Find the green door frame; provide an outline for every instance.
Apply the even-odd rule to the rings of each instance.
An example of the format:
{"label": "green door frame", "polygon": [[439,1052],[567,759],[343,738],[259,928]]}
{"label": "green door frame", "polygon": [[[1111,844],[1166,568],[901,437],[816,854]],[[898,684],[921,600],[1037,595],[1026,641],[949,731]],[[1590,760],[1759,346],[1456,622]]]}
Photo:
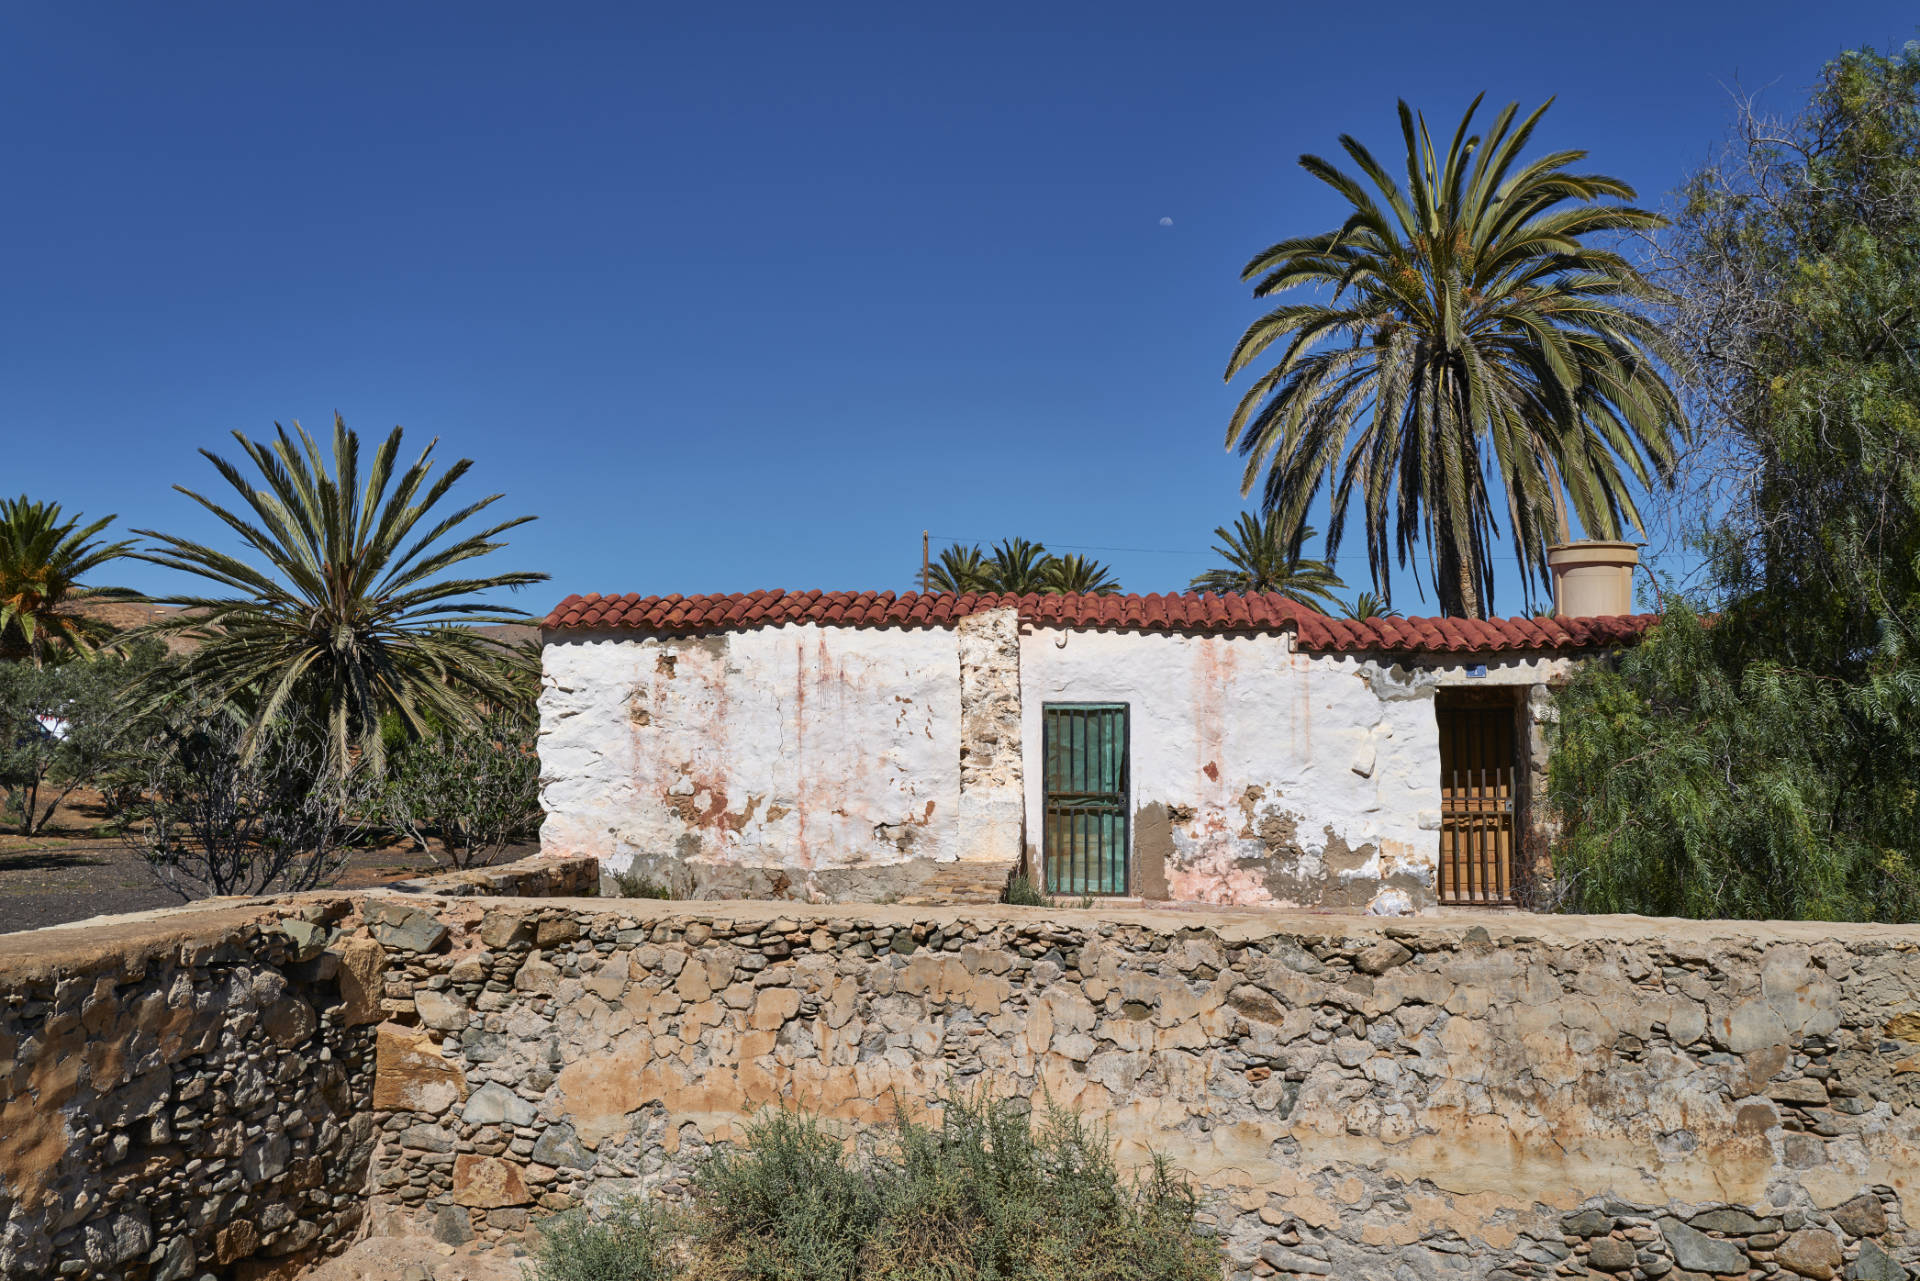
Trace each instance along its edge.
{"label": "green door frame", "polygon": [[1043,705],[1044,881],[1049,893],[1122,897],[1130,892],[1130,707],[1123,703],[1051,703]]}

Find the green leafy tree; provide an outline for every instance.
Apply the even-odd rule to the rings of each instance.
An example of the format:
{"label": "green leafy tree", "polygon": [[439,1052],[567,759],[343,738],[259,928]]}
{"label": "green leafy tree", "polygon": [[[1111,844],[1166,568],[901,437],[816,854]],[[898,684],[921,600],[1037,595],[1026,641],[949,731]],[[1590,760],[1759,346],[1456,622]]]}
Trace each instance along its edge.
{"label": "green leafy tree", "polygon": [[213,707],[238,706],[247,710],[246,752],[267,724],[293,706],[325,726],[332,765],[345,771],[357,747],[377,774],[385,767],[381,717],[392,711],[416,737],[439,725],[474,728],[485,709],[513,701],[516,678],[499,645],[472,629],[525,618],[523,611],[482,602],[480,594],[546,581],[546,574],[522,571],[482,574],[454,571],[505,546],[500,536],[534,518],[528,516],[462,529],[503,496],[492,494],[447,512],[438,505],[472,465],[464,458],[432,478],[432,442],[402,471],[397,463],[403,432],[396,427],[379,446],[363,474],[359,439],[336,414],[329,458],[298,423],[261,442],[235,434],[260,483],[223,457],[201,451],[244,502],[236,512],[184,487],[176,487],[226,524],[245,546],[241,555],[172,535],[139,530],[160,545],[140,558],[210,581],[229,594],[175,596],[166,600],[190,612],[149,626],[154,634],[192,633],[201,641],[186,664],[185,679]]}
{"label": "green leafy tree", "polygon": [[1731,145],[1687,185],[1661,272],[1672,302],[1666,320],[1693,372],[1704,442],[1699,492],[1716,516],[1701,532],[1711,578],[1693,601],[1669,593],[1663,622],[1613,668],[1591,667],[1561,695],[1549,789],[1565,828],[1554,852],[1555,870],[1575,908],[1687,915],[1913,920],[1920,912],[1920,375],[1920,47],[1892,56],[1851,52],[1829,64],[1803,112],[1784,121],[1744,112]]}
{"label": "green leafy tree", "polygon": [[1297,539],[1289,539],[1279,522],[1256,513],[1242,513],[1234,526],[1218,526],[1213,533],[1219,541],[1212,550],[1225,564],[1196,576],[1190,585],[1195,589],[1216,592],[1252,592],[1275,593],[1320,611],[1334,603],[1334,594],[1344,585],[1327,561],[1305,558],[1299,548],[1316,533],[1311,526],[1301,526]]}
{"label": "green leafy tree", "polygon": [[67,653],[90,656],[114,635],[112,627],[74,607],[90,600],[136,599],[135,594],[119,588],[82,586],[81,579],[132,550],[130,541],[103,542],[96,539],[116,517],[109,516],[82,526],[78,517],[63,520],[60,504],[32,501],[24,495],[0,502],[0,660],[31,660],[36,666]]}
{"label": "green leafy tree", "polygon": [[1406,565],[1417,544],[1431,547],[1433,584],[1444,614],[1484,618],[1493,602],[1493,549],[1503,515],[1529,592],[1546,579],[1545,548],[1569,537],[1568,504],[1589,536],[1615,538],[1642,523],[1632,490],[1669,477],[1685,420],[1660,370],[1667,344],[1639,306],[1650,294],[1642,275],[1607,242],[1661,225],[1657,215],[1609,200],[1631,200],[1635,191],[1620,179],[1574,171],[1586,153],[1568,149],[1521,159],[1547,105],[1516,122],[1516,103],[1499,110],[1484,135],[1473,133],[1477,97],[1444,150],[1436,147],[1423,118],[1399,104],[1406,163],[1404,186],[1359,141],[1340,138],[1360,177],[1310,154],[1299,163],[1353,207],[1338,228],[1277,243],[1256,254],[1242,273],[1263,299],[1306,287],[1320,296],[1277,306],[1247,328],[1227,364],[1229,381],[1278,349],[1246,390],[1230,420],[1226,441],[1246,458],[1246,492],[1265,474],[1263,504],[1295,547],[1314,497],[1330,490],[1329,560],[1337,553],[1353,498],[1360,498],[1373,583],[1390,600],[1390,562]]}
{"label": "green leafy tree", "polygon": [[447,729],[407,742],[390,771],[380,803],[381,815],[395,831],[425,852],[462,868],[488,864],[510,845],[535,833],[541,816],[535,722],[520,707],[493,713],[476,729]]}
{"label": "green leafy tree", "polygon": [[28,662],[0,664],[0,811],[21,835],[31,837],[43,832],[61,805],[79,789],[97,784],[110,772],[141,727],[123,708],[127,691],[165,671],[164,647],[151,643],[133,646],[126,654],[104,653],[93,660],[36,666]]}

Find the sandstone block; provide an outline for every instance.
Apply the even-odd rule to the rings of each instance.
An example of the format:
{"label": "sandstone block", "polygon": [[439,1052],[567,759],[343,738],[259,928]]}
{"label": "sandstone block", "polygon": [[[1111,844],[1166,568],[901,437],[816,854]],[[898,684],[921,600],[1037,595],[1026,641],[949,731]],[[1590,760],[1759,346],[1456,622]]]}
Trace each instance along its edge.
{"label": "sandstone block", "polygon": [[1413,953],[1401,944],[1391,940],[1384,940],[1359,951],[1354,960],[1355,968],[1366,974],[1377,976],[1412,959]]}
{"label": "sandstone block", "polygon": [[1833,1212],[1834,1222],[1850,1235],[1861,1237],[1879,1236],[1887,1231],[1889,1225],[1884,1207],[1878,1198],[1869,1193],[1858,1196],[1836,1208]]}
{"label": "sandstone block", "polygon": [[1587,1260],[1589,1266],[1607,1272],[1625,1272],[1635,1265],[1637,1252],[1631,1243],[1611,1236],[1594,1238]]}
{"label": "sandstone block", "polygon": [[1830,1233],[1822,1229],[1808,1228],[1794,1233],[1775,1250],[1775,1261],[1797,1274],[1818,1281],[1830,1281],[1839,1270],[1843,1257],[1839,1241]]}
{"label": "sandstone block", "polygon": [[446,1059],[426,1031],[384,1022],[377,1030],[373,1107],[382,1110],[415,1111],[437,1116],[468,1096],[464,1073],[458,1065]]}
{"label": "sandstone block", "polygon": [[510,1162],[498,1158],[463,1153],[456,1157],[453,1174],[453,1201],[460,1206],[487,1208],[525,1205],[532,1199],[519,1167]]}
{"label": "sandstone block", "polygon": [[342,1021],[345,1026],[356,1026],[380,1021],[386,951],[378,942],[366,937],[352,937],[339,941],[332,950],[339,958],[338,980],[343,1000]]}
{"label": "sandstone block", "polygon": [[416,1010],[423,1024],[429,1028],[441,1031],[456,1032],[463,1030],[468,1024],[468,1013],[464,1004],[457,999],[442,992],[426,989],[415,991],[414,998]]}
{"label": "sandstone block", "polygon": [[490,949],[501,950],[516,944],[529,944],[535,937],[535,923],[531,917],[523,913],[504,910],[494,910],[486,913],[482,920],[480,934],[482,942]]}

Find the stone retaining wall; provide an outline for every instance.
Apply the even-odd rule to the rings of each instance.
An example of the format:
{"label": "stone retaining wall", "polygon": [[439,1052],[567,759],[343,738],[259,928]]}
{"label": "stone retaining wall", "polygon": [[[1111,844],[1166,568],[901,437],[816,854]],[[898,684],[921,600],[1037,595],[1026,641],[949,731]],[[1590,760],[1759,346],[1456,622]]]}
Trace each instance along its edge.
{"label": "stone retaining wall", "polygon": [[1239,1278],[1902,1277],[1919,1258],[1920,930],[1484,915],[1389,923],[1341,917],[991,908],[934,909],[582,900],[527,901],[366,895],[187,913],[124,927],[122,940],[37,937],[39,961],[0,941],[1,1046],[12,1065],[0,1139],[0,1272],[7,1276],[260,1277],[358,1231],[514,1235],[546,1213],[635,1191],[675,1193],[707,1144],[732,1139],[755,1108],[797,1100],[850,1127],[885,1121],[897,1098],[920,1110],[954,1087],[1052,1099],[1108,1123],[1127,1161],[1161,1149],[1195,1178]]}
{"label": "stone retaining wall", "polygon": [[732,1138],[753,1109],[795,1100],[853,1126],[885,1121],[896,1096],[919,1108],[952,1086],[1052,1099],[1109,1122],[1126,1158],[1163,1150],[1202,1184],[1238,1277],[1282,1275],[1401,1278],[1551,1276],[1895,1276],[1920,1253],[1910,1222],[1920,1144],[1920,931],[1649,922],[1628,918],[1452,918],[1401,928],[1337,918],[867,907],[781,915],[780,905],[500,904],[443,951],[392,957],[379,1077],[419,1101],[378,1110],[374,1185],[387,1217],[448,1238],[521,1230],[532,1216],[637,1190],[674,1192],[706,1143]]}

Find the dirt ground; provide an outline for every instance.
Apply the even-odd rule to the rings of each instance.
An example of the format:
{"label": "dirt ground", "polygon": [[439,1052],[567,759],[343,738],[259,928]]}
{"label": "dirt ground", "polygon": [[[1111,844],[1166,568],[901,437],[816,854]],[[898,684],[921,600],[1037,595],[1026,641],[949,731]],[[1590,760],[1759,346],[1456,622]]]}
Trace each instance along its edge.
{"label": "dirt ground", "polygon": [[[0,933],[32,929],[99,916],[177,906],[184,900],[156,880],[137,852],[103,823],[106,815],[95,798],[83,795],[62,806],[47,830],[31,839],[0,833]],[[362,888],[445,868],[415,848],[396,846],[358,851],[350,856],[338,888]],[[497,861],[507,861],[537,852],[534,846],[507,849]]]}
{"label": "dirt ground", "polygon": [[360,1242],[341,1255],[302,1275],[301,1281],[524,1281],[529,1272],[522,1266],[530,1261],[511,1246],[488,1247],[479,1241],[459,1249],[422,1238],[370,1238]]}

